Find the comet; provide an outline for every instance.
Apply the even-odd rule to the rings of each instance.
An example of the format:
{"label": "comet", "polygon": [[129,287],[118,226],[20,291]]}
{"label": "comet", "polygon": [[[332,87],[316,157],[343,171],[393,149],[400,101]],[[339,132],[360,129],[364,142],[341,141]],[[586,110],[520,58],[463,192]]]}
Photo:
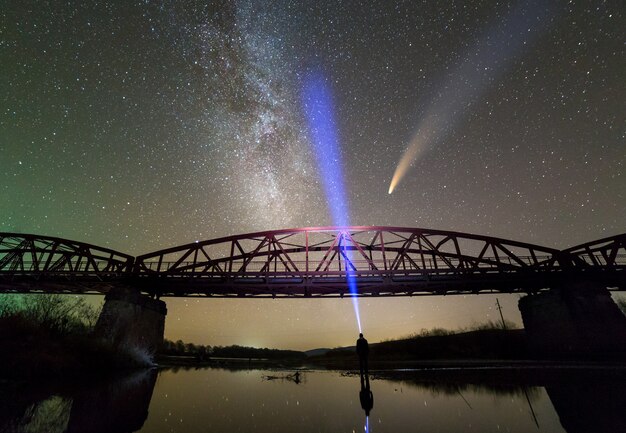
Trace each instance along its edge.
{"label": "comet", "polygon": [[549,2],[533,0],[518,3],[504,18],[499,20],[480,36],[474,45],[462,58],[466,60],[457,65],[448,79],[441,84],[440,90],[427,106],[414,134],[397,165],[387,193],[392,194],[410,169],[418,160],[444,140],[462,122],[472,107],[488,89],[492,88],[499,78],[532,44],[548,27],[549,23],[553,21],[553,14],[550,8],[555,7]]}
{"label": "comet", "polygon": [[417,133],[404,153],[396,168],[388,190],[388,194],[392,193],[400,181],[408,171],[414,161],[425,151],[428,144],[434,140],[432,131],[438,126],[435,121],[431,119],[428,119],[423,123],[430,126],[424,126],[419,128]]}

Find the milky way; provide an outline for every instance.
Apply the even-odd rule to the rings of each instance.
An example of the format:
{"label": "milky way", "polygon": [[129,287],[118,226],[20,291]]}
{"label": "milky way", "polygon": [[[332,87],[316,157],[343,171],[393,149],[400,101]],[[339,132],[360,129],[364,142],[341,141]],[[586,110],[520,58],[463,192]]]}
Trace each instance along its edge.
{"label": "milky way", "polygon": [[[199,179],[206,178],[207,185],[197,185],[203,193],[208,193],[206,214],[254,230],[290,226],[301,223],[306,213],[309,222],[323,220],[324,201],[310,202],[310,198],[320,199],[311,155],[301,119],[299,103],[298,57],[292,55],[288,46],[290,34],[288,17],[277,11],[269,13],[251,2],[242,2],[236,5],[227,3],[215,8],[175,10],[169,13],[168,42],[190,67],[183,74],[183,79],[197,84],[188,90],[188,99],[197,109],[196,116],[185,127],[195,132],[197,144],[205,151],[202,157],[204,163],[195,173]],[[217,201],[219,209],[212,208]]]}
{"label": "milky way", "polygon": [[[197,240],[267,229],[332,224],[302,104],[303,78],[321,70],[333,99],[351,224],[427,227],[490,235],[561,248],[625,231],[626,95],[623,6],[618,2],[554,3],[546,26],[534,36],[531,44],[501,59],[507,65],[465,103],[463,119],[415,164],[393,195],[386,194],[396,165],[433,102],[446,92],[446,83],[458,83],[459,65],[473,64],[470,58],[477,41],[495,25],[505,40],[520,29],[508,26],[505,18],[518,8],[529,18],[545,16],[535,3],[396,1],[364,2],[226,1],[105,1],[101,2],[13,2],[0,10],[0,231],[32,232],[80,240],[136,254]],[[168,300],[167,336],[209,344],[250,344],[298,348],[351,344],[355,334],[350,301],[262,301]],[[461,326],[494,317],[494,298],[364,300],[361,308],[369,341],[416,332],[422,327]],[[500,297],[506,315],[519,322],[515,297]]]}

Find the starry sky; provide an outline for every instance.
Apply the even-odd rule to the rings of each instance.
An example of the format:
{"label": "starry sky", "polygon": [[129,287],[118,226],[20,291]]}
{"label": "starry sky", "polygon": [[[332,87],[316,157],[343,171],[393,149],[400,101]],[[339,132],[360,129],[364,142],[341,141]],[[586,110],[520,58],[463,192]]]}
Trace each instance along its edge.
{"label": "starry sky", "polygon": [[[349,224],[424,227],[489,235],[560,248],[624,232],[626,212],[626,66],[623,5],[619,2],[383,1],[129,1],[10,1],[0,9],[0,231],[51,235],[83,241],[137,255],[187,242],[262,230],[332,224],[316,152],[306,118],[302,92],[311,73],[321,75],[332,96],[342,178]],[[357,332],[350,300],[217,300],[169,299],[165,337],[214,345],[236,344],[301,349],[352,344]],[[360,301],[364,331],[370,342],[405,335],[436,326],[455,328],[498,317],[494,296],[377,299]],[[387,192],[399,161],[432,114],[442,121],[427,148],[412,163],[392,195]],[[506,318],[520,323],[516,296],[499,295]]]}

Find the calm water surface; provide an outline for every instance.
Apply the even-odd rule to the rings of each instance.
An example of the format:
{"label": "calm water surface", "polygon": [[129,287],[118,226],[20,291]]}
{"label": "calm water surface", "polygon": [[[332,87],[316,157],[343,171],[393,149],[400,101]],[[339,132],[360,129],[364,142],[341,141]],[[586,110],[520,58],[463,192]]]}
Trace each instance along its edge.
{"label": "calm water surface", "polygon": [[[206,369],[171,369],[159,371],[143,372],[113,383],[102,383],[65,393],[49,395],[34,392],[31,401],[14,398],[0,410],[0,432],[190,432],[362,432],[366,430],[370,432],[547,432],[612,431],[624,427],[623,384],[600,384],[600,391],[572,384],[562,387],[492,386],[432,383],[402,380],[373,379],[369,385],[374,404],[367,418],[363,405],[367,410],[369,392],[362,392],[359,376],[347,376],[337,372],[317,371],[302,371],[298,384],[289,371]],[[7,400],[7,391],[1,397]],[[606,403],[597,401],[606,397]]]}
{"label": "calm water surface", "polygon": [[[247,431],[270,432],[362,432],[367,419],[360,403],[360,381],[358,377],[347,377],[335,372],[305,372],[301,384],[286,380],[263,380],[263,376],[281,374],[256,370],[233,372],[221,370],[198,370],[194,371],[165,371],[159,375],[148,418],[141,432],[242,432]],[[461,431],[494,432],[510,431],[523,432],[537,432],[525,393],[513,391],[497,393],[474,389],[458,390],[429,389],[404,383],[384,380],[372,380],[370,385],[374,398],[374,404],[369,417],[370,432],[424,431],[433,432],[457,432]],[[544,389],[531,389],[532,404],[542,430],[553,432],[564,431]]]}

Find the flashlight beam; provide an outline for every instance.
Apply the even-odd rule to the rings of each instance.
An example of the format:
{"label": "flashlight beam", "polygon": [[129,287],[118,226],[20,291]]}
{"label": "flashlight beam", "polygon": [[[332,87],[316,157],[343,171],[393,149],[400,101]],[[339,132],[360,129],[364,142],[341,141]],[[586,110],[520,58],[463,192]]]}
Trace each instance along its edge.
{"label": "flashlight beam", "polygon": [[[345,190],[342,173],[341,155],[334,115],[331,91],[322,73],[313,73],[306,77],[303,90],[303,104],[309,128],[309,132],[326,197],[333,223],[338,226],[348,226],[349,215]],[[355,278],[347,268],[346,277],[351,297],[359,332],[362,332],[361,321],[358,300],[358,290]],[[351,237],[340,233],[338,247],[345,258],[351,259],[348,251],[342,241]]]}

